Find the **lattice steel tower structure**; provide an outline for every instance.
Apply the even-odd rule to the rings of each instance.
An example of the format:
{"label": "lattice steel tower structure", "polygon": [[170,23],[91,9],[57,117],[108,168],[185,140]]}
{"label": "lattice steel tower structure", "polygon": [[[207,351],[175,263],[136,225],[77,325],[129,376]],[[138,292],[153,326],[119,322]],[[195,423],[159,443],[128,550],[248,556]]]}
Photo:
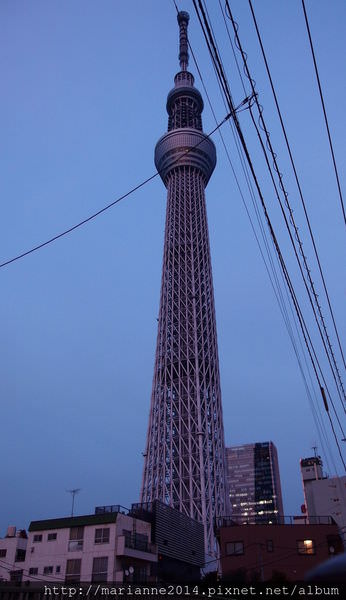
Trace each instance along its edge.
{"label": "lattice steel tower structure", "polygon": [[203,134],[201,117],[203,102],[201,95],[194,85],[194,77],[188,70],[188,49],[187,30],[189,15],[185,12],[179,12],[180,46],[179,58],[181,71],[174,76],[175,87],[169,92],[167,100],[168,132],[160,138],[155,149],[155,164],[167,189],[167,206],[161,291],[157,343],[150,412],[141,495],[141,503],[157,499],[204,523],[206,553],[213,555],[215,547],[213,524],[215,517],[226,513],[225,474],[225,454],[214,299],[205,197],[205,188],[216,164],[216,153],[214,143]]}

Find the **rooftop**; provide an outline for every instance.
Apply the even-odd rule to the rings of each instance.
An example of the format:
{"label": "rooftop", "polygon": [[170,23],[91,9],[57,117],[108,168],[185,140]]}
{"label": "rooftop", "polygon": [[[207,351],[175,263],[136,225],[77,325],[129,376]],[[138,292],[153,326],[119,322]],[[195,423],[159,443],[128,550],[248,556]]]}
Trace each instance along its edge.
{"label": "rooftop", "polygon": [[67,517],[43,520],[35,521],[30,522],[29,532],[35,531],[52,530],[65,528],[98,525],[112,523],[116,522],[119,512],[112,512],[100,514],[85,515],[72,517]]}

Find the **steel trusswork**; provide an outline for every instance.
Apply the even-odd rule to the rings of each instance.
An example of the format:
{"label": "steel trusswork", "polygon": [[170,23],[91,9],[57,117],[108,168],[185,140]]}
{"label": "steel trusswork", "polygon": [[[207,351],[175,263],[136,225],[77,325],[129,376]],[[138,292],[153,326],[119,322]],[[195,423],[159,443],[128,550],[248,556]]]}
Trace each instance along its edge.
{"label": "steel trusswork", "polygon": [[157,344],[144,470],[141,493],[141,502],[150,502],[157,499],[204,523],[206,553],[213,556],[215,548],[214,525],[215,517],[226,513],[224,440],[214,299],[205,197],[205,188],[216,164],[216,153],[214,143],[203,134],[201,116],[204,101],[195,86],[193,75],[187,71],[188,61],[187,27],[189,16],[187,12],[179,12],[178,17],[180,32],[180,70],[175,77],[175,86],[170,92],[167,99],[168,131],[157,143],[155,151],[155,164],[167,189],[167,207],[162,278]]}

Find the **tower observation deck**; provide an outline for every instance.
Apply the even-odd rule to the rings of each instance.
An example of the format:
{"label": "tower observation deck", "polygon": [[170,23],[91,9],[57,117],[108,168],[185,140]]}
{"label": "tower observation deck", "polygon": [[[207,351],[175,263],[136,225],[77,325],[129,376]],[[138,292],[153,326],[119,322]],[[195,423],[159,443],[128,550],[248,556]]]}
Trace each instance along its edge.
{"label": "tower observation deck", "polygon": [[159,139],[155,149],[155,165],[167,189],[167,206],[158,331],[150,412],[140,501],[144,503],[158,499],[204,524],[206,554],[213,555],[215,550],[214,525],[215,517],[226,513],[224,438],[213,287],[205,197],[205,188],[216,165],[216,153],[214,143],[203,134],[201,114],[203,110],[203,102],[200,92],[195,88],[193,75],[188,71],[188,47],[187,30],[189,15],[185,12],[179,12],[180,47],[179,58],[181,70],[175,75],[175,85],[167,97],[168,132]]}

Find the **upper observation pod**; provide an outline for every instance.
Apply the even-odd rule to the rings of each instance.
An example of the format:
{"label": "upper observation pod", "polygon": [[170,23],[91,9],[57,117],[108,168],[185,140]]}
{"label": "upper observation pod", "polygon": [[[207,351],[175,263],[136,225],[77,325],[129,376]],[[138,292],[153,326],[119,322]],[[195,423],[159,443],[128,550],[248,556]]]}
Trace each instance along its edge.
{"label": "upper observation pod", "polygon": [[183,165],[198,168],[202,173],[206,185],[215,167],[216,161],[216,150],[213,142],[205,136],[202,130],[202,113],[204,106],[201,94],[194,86],[194,76],[187,70],[189,57],[188,50],[188,36],[187,29],[190,15],[182,10],[177,16],[179,27],[179,61],[181,70],[176,74],[174,80],[175,86],[168,94],[166,107],[168,114],[168,132],[158,141],[155,151],[155,164],[165,184],[168,175],[173,168]]}

